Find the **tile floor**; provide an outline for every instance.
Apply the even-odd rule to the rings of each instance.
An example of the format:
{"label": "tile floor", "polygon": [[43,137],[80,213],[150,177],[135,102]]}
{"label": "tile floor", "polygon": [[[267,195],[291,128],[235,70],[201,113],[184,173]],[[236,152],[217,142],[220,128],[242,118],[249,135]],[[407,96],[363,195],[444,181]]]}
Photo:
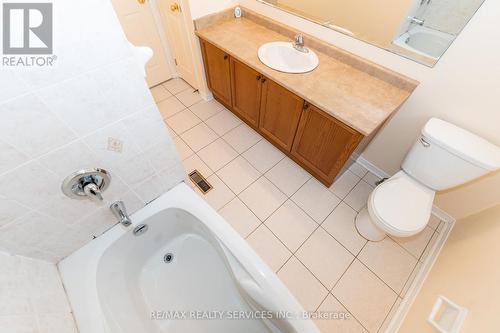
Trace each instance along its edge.
{"label": "tile floor", "polygon": [[215,100],[205,102],[190,86],[180,79],[174,79],[152,89],[152,93],[176,144],[187,173],[197,168],[215,188],[202,197],[228,221],[276,273],[307,311],[341,311],[350,313],[349,320],[317,320],[317,324],[323,333],[338,332],[383,332],[425,259],[444,223],[433,217],[423,232],[414,237],[403,239],[389,237],[379,243],[367,242],[355,231],[354,220],[357,212],[364,206],[378,178],[356,163],[352,163],[338,178],[330,188],[325,187]]}

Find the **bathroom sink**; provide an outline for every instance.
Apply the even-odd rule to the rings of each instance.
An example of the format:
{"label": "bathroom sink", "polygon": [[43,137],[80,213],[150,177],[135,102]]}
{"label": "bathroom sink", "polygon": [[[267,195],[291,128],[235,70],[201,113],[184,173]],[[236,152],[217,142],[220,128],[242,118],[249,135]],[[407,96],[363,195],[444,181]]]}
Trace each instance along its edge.
{"label": "bathroom sink", "polygon": [[271,42],[263,45],[258,49],[258,54],[260,61],[270,68],[283,72],[290,73],[305,73],[313,70],[319,65],[319,60],[316,54],[310,49],[307,53],[296,50],[291,42]]}

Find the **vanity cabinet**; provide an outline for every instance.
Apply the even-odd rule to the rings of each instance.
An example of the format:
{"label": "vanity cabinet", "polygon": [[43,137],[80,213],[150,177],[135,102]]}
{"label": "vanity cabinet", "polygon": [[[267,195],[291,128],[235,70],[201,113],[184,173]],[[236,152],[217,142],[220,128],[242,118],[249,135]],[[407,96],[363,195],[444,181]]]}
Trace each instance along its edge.
{"label": "vanity cabinet", "polygon": [[304,104],[304,100],[269,79],[262,78],[262,92],[260,114],[259,129],[264,136],[273,143],[282,149],[289,152],[291,150],[296,131]]}
{"label": "vanity cabinet", "polygon": [[201,39],[202,51],[209,88],[217,99],[239,117],[251,126],[269,141],[285,153],[324,184],[329,187],[350,156],[363,138],[361,134],[325,112],[307,102],[287,89],[209,43]]}
{"label": "vanity cabinet", "polygon": [[201,44],[206,75],[209,88],[216,97],[227,106],[231,106],[232,103],[231,98],[231,88],[230,65],[230,56],[218,48],[209,43],[202,41]]}
{"label": "vanity cabinet", "polygon": [[232,108],[235,113],[255,128],[258,128],[259,124],[260,106],[263,76],[258,72],[235,59],[231,57],[230,62],[231,69],[232,101]]}
{"label": "vanity cabinet", "polygon": [[293,158],[326,184],[331,184],[363,137],[363,135],[314,106],[306,103],[300,121],[291,152]]}

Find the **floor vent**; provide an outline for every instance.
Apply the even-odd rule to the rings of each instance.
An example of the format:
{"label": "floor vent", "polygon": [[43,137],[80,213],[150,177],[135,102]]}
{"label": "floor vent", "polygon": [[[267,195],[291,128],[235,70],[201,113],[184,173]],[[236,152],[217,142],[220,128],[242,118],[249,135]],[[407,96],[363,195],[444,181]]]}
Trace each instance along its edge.
{"label": "floor vent", "polygon": [[189,173],[189,177],[194,184],[198,187],[203,194],[205,194],[209,192],[209,191],[213,189],[212,185],[206,180],[198,170],[195,170]]}

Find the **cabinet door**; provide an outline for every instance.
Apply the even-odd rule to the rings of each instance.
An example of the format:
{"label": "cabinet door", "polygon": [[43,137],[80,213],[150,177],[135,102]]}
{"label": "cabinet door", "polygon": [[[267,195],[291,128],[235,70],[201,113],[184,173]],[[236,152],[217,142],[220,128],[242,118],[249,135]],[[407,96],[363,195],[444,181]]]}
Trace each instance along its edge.
{"label": "cabinet door", "polygon": [[262,86],[261,81],[262,75],[256,71],[235,59],[232,57],[230,61],[231,65],[232,91],[232,101],[233,111],[250,124],[257,128],[259,123],[259,116],[261,96],[261,90]]}
{"label": "cabinet door", "polygon": [[304,100],[272,81],[267,79],[263,78],[259,128],[264,136],[265,136],[276,145],[287,151],[291,150],[292,145],[295,134],[303,108]]}
{"label": "cabinet door", "polygon": [[297,131],[292,150],[292,156],[311,171],[318,178],[329,187],[363,137],[361,134],[317,108],[311,105],[306,105]]}
{"label": "cabinet door", "polygon": [[213,45],[202,40],[201,42],[203,54],[203,57],[208,85],[213,94],[227,106],[231,106],[231,91],[230,68],[230,62],[229,55]]}

